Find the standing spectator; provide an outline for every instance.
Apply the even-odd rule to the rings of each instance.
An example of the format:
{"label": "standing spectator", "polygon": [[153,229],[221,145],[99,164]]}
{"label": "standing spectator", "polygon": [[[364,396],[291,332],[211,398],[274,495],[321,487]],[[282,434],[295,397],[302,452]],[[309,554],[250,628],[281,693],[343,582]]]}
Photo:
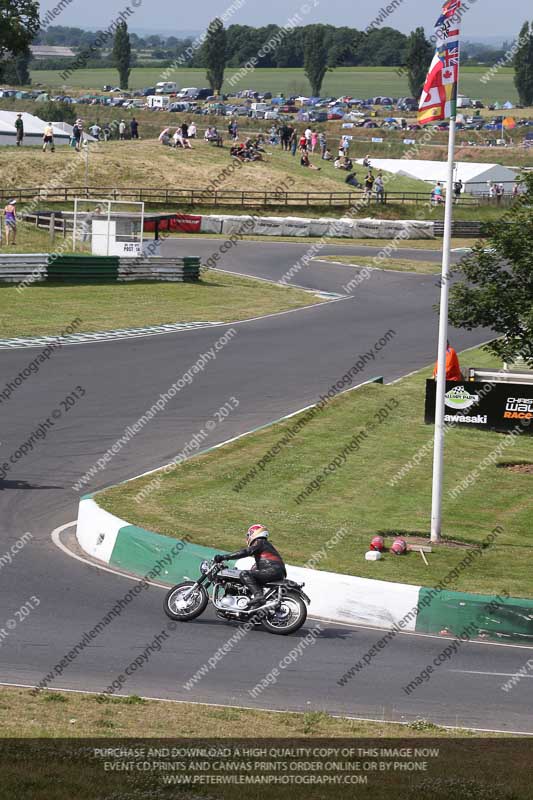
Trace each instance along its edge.
{"label": "standing spectator", "polygon": [[103,132],[104,140],[106,142],[110,139],[111,135],[111,129],[109,124],[105,123],[103,128]]}
{"label": "standing spectator", "polygon": [[491,182],[489,182],[489,197],[491,200],[495,199],[496,195],[496,189],[495,185]]}
{"label": "standing spectator", "polygon": [[[79,118],[75,123],[72,130],[72,135],[74,142],[75,150],[80,151],[82,131],[82,123]],[[51,123],[48,124],[51,125]]]}
{"label": "standing spectator", "polygon": [[311,128],[307,127],[304,133],[304,136],[306,140],[306,144],[307,150],[311,150],[312,138],[312,133]]}
{"label": "standing spectator", "polygon": [[195,124],[194,121],[191,121],[188,126],[188,138],[191,139],[195,139],[197,135],[197,129]]}
{"label": "standing spectator", "polygon": [[20,147],[23,143],[24,133],[24,125],[21,113],[18,113],[15,123],[16,135],[16,145]]}
{"label": "standing spectator", "polygon": [[312,131],[311,138],[311,153],[314,153],[318,143],[318,134],[317,132],[314,128]]}
{"label": "standing spectator", "polygon": [[326,135],[322,130],[319,134],[318,139],[318,141],[320,148],[321,157],[323,160],[327,149],[327,140]]}
{"label": "standing spectator", "polygon": [[454,189],[455,201],[456,205],[459,202],[461,194],[463,190],[463,184],[461,179],[460,179],[454,182]]}
{"label": "standing spectator", "polygon": [[384,188],[384,184],[383,177],[381,172],[379,172],[375,180],[374,190],[375,190],[377,202],[385,203]]}
{"label": "standing spectator", "polygon": [[130,122],[130,129],[131,139],[139,139],[138,128],[138,122],[134,116]]}
{"label": "standing spectator", "polygon": [[365,178],[365,198],[369,201],[371,200],[373,187],[375,182],[375,179],[373,175],[371,170],[369,170]]}
{"label": "standing spectator", "polygon": [[119,124],[118,131],[119,129],[119,140],[125,140],[126,125],[124,120],[121,120]]}
{"label": "standing spectator", "polygon": [[14,245],[16,244],[16,234],[17,224],[15,203],[16,205],[16,199],[13,199],[5,206],[4,211],[6,243],[9,247],[10,243]]}
{"label": "standing spectator", "polygon": [[350,146],[350,137],[347,135],[343,135],[341,139],[341,148],[343,152],[344,157],[348,158]]}
{"label": "standing spectator", "polygon": [[184,121],[181,125],[181,130],[184,141],[188,139],[188,124]]}
{"label": "standing spectator", "polygon": [[296,152],[298,144],[298,136],[297,132],[295,128],[293,128],[292,131],[289,141],[292,156],[294,157],[296,154]]}
{"label": "standing spectator", "polygon": [[50,121],[45,127],[43,135],[43,147],[42,149],[44,153],[47,149],[49,144],[52,152],[54,152],[55,149],[53,135],[53,127]]}
{"label": "standing spectator", "polygon": [[497,204],[500,205],[502,201],[505,191],[503,183],[500,183],[496,185],[495,189]]}
{"label": "standing spectator", "polygon": [[299,143],[298,143],[300,151],[303,152],[308,150],[308,140],[304,132],[300,137],[299,139]]}
{"label": "standing spectator", "polygon": [[101,127],[97,124],[99,123],[97,122],[90,126],[89,131],[92,136],[97,140],[99,140],[101,131]]}
{"label": "standing spectator", "polygon": [[280,141],[282,150],[284,151],[288,149],[288,127],[285,122],[280,129]]}
{"label": "standing spectator", "polygon": [[436,206],[442,204],[443,200],[443,195],[442,184],[438,181],[436,185],[432,191],[431,196],[432,203]]}

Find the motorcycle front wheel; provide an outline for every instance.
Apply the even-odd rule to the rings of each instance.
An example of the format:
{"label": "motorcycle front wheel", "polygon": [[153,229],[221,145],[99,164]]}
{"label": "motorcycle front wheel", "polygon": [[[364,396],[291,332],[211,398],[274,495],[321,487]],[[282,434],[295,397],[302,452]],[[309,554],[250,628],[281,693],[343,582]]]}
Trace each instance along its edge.
{"label": "motorcycle front wheel", "polygon": [[209,599],[207,591],[203,586],[199,586],[193,581],[188,581],[179,584],[170,589],[165,598],[164,603],[164,610],[168,617],[177,621],[186,621],[194,619],[200,616],[206,609]]}
{"label": "motorcycle front wheel", "polygon": [[296,631],[305,623],[307,616],[307,606],[301,597],[296,592],[289,592],[284,594],[279,608],[270,613],[265,615],[261,622],[264,628],[271,633],[279,635],[287,635]]}

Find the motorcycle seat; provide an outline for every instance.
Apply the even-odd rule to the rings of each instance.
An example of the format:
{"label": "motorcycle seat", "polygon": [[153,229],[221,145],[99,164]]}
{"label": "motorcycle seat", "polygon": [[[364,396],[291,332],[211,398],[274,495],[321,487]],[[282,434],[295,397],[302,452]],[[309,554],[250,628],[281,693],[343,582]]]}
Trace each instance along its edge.
{"label": "motorcycle seat", "polygon": [[304,584],[300,584],[289,579],[281,579],[283,580],[271,581],[266,584],[268,586],[284,586],[291,589],[299,589]]}

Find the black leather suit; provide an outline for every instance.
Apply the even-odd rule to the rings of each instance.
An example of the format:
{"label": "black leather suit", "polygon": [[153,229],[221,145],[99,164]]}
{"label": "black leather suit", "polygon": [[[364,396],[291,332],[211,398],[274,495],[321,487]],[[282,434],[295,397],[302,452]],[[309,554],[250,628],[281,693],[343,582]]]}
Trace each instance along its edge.
{"label": "black leather suit", "polygon": [[237,559],[253,556],[255,560],[255,567],[251,570],[241,570],[240,575],[241,580],[248,588],[255,598],[262,596],[262,586],[267,583],[286,578],[286,570],[282,557],[276,549],[267,539],[259,537],[252,542],[249,546],[233,553],[224,555],[224,560]]}

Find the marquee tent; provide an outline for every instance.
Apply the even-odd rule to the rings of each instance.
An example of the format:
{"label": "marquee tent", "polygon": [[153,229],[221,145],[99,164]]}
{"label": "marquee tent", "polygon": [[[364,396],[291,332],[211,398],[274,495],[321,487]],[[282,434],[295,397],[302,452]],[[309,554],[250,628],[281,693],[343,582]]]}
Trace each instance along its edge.
{"label": "marquee tent", "polygon": [[[26,112],[21,112],[24,125],[24,145],[42,145],[42,138],[45,127],[48,123],[42,120],[38,117]],[[18,112],[0,110],[0,145],[14,145],[16,142],[16,135],[15,122]],[[69,143],[70,135],[66,132],[56,125],[53,125],[54,133],[54,140],[56,145]]]}
{"label": "marquee tent", "polygon": [[[488,183],[501,183],[508,184],[515,181],[518,172],[508,167],[492,163],[457,162],[454,171],[454,180],[462,180],[466,193],[477,194],[487,194]],[[410,177],[422,180],[433,186],[439,180],[445,187],[447,182],[447,163],[439,161],[430,161],[410,159],[373,159],[371,161],[374,170],[383,170],[398,175]],[[357,162],[362,165],[362,158]],[[393,191],[393,186],[389,184],[391,191]],[[509,184],[506,189],[510,189]]]}

